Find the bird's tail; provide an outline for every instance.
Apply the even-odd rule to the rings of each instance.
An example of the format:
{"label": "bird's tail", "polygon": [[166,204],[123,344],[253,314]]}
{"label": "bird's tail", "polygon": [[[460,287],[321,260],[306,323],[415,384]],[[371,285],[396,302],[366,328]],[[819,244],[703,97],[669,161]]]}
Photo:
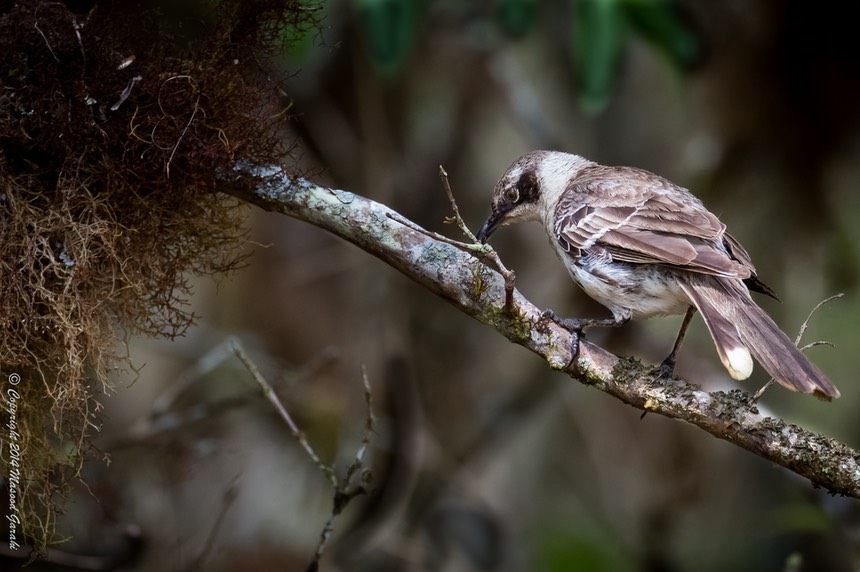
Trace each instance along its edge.
{"label": "bird's tail", "polygon": [[737,279],[712,276],[698,276],[694,275],[682,280],[682,287],[702,316],[710,332],[721,360],[732,377],[739,380],[746,379],[751,374],[753,366],[750,353],[776,381],[789,389],[803,393],[810,393],[827,400],[840,396],[839,391],[827,377],[803,355],[765,312],[752,300],[746,287]]}

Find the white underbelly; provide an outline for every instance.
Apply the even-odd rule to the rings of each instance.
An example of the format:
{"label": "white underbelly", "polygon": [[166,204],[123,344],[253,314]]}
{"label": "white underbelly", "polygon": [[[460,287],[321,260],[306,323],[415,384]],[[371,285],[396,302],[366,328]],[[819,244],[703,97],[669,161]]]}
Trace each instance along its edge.
{"label": "white underbelly", "polygon": [[670,270],[654,265],[636,265],[592,260],[580,265],[565,261],[568,270],[573,278],[588,295],[608,308],[616,318],[630,318],[634,319],[685,313],[691,304],[690,299],[672,276]]}

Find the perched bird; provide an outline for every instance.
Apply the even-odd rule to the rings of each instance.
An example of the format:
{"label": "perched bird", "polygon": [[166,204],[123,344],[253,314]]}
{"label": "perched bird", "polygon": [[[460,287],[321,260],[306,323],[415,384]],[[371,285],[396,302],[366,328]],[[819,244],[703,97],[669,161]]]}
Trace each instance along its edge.
{"label": "perched bird", "polygon": [[604,166],[572,154],[553,151],[533,151],[514,161],[494,188],[491,214],[476,237],[483,242],[499,227],[519,221],[541,221],[553,247],[575,282],[590,296],[608,308],[614,317],[606,319],[561,319],[551,316],[578,335],[585,326],[618,326],[632,319],[679,314],[686,314],[672,352],[661,365],[661,375],[672,375],[678,348],[696,309],[702,314],[722,362],[734,380],[748,379],[753,369],[753,356],[777,382],[792,390],[831,400],[841,394],[828,378],[802,354],[772,320],[751,298],[750,290],[777,297],[757,276],[748,253],[726,230],[726,226],[689,191],[657,175],[638,168]]}

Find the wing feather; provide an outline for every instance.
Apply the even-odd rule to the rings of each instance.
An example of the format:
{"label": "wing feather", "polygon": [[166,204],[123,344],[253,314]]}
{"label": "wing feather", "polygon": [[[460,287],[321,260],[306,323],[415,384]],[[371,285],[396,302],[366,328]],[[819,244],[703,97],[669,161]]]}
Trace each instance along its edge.
{"label": "wing feather", "polygon": [[738,242],[725,232],[725,226],[687,190],[649,172],[629,167],[607,167],[595,165],[583,170],[561,198],[555,210],[555,231],[561,246],[576,256],[596,246],[603,248],[616,260],[633,263],[666,265],[701,273],[746,278],[754,275],[754,269],[745,250]]}

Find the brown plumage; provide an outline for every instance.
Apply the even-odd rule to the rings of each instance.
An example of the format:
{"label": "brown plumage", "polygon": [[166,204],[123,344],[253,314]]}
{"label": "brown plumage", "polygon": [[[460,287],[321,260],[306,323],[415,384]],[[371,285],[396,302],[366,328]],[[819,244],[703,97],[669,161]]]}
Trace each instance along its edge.
{"label": "brown plumage", "polygon": [[554,248],[576,282],[591,296],[611,310],[613,320],[568,320],[573,327],[622,324],[630,319],[672,314],[687,314],[674,348],[661,367],[663,373],[671,373],[677,351],[694,307],[702,314],[723,363],[734,379],[746,379],[752,371],[751,354],[782,386],[828,399],[840,396],[834,385],[799,351],[769,317],[752,300],[749,290],[776,296],[757,276],[748,252],[726,230],[725,225],[690,192],[653,173],[638,168],[602,166],[575,155],[548,151],[532,152],[515,161],[500,180],[493,194],[492,213],[478,235],[484,241],[497,227],[519,220],[542,221]]}

